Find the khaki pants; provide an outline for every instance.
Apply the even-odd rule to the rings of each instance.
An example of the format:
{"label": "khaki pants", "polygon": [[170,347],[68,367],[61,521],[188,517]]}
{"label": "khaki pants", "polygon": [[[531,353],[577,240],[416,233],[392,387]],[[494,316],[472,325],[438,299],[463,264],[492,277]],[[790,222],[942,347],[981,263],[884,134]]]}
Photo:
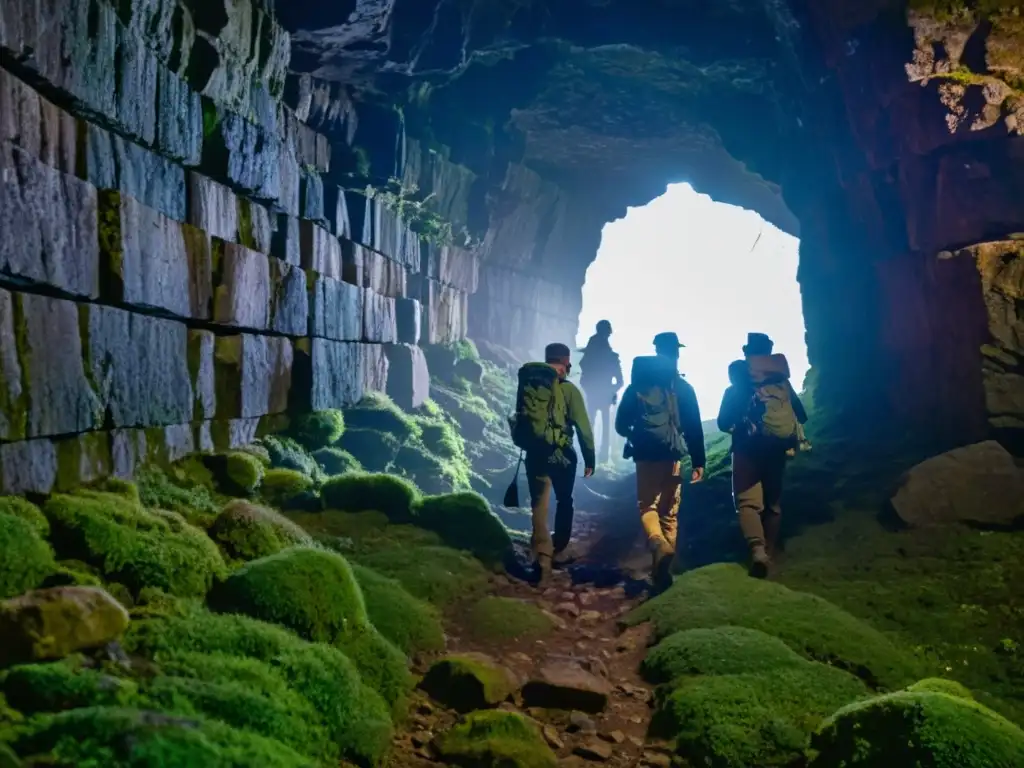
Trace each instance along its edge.
{"label": "khaki pants", "polygon": [[786,456],[783,450],[768,450],[734,453],[732,459],[732,479],[734,500],[741,530],[750,547],[765,546],[771,556],[776,548],[781,520],[781,499]]}
{"label": "khaki pants", "polygon": [[[574,513],[573,496],[577,465],[575,454],[570,451],[562,451],[570,461],[565,463],[550,460],[547,456],[527,454],[525,462],[532,509],[532,529],[531,546],[535,558],[541,556],[551,557],[567,547],[571,538]],[[556,496],[555,533],[553,539],[549,525],[549,500],[552,490]]]}
{"label": "khaki pants", "polygon": [[674,554],[676,546],[679,507],[681,495],[680,462],[668,460],[666,461],[636,461],[638,508],[651,551],[658,555]]}

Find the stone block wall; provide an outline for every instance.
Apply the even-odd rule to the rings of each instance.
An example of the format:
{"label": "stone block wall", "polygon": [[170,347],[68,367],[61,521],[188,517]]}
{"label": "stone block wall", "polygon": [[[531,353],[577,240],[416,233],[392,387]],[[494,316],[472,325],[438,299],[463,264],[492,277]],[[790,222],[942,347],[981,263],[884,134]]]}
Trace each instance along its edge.
{"label": "stone block wall", "polygon": [[[289,56],[289,37],[260,3],[225,0],[0,0],[0,411],[0,492],[49,492],[112,474],[129,478],[142,462],[168,462],[192,452],[240,446],[285,423],[296,411],[351,405],[367,390],[388,390],[389,345],[453,341],[465,336],[467,295],[477,288],[476,255],[427,245],[383,204],[329,182],[331,142],[281,102]],[[410,402],[423,400],[421,376],[409,396]]]}

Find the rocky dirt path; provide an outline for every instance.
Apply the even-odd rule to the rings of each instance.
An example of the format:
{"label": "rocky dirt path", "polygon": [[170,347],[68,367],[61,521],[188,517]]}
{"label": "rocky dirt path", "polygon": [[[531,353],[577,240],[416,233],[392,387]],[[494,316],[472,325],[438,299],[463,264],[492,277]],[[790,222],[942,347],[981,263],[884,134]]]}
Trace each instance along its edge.
{"label": "rocky dirt path", "polygon": [[[647,644],[649,628],[645,625],[622,631],[619,620],[646,596],[646,586],[624,576],[620,571],[580,565],[556,572],[551,583],[542,589],[510,576],[495,576],[492,585],[493,595],[530,602],[548,614],[556,627],[541,637],[485,642],[472,639],[458,627],[458,616],[449,628],[448,654],[482,653],[513,673],[522,687],[498,708],[521,712],[541,725],[545,739],[558,756],[560,766],[582,768],[586,766],[672,766],[671,753],[667,745],[646,738],[651,716],[651,688],[640,678],[639,669]],[[421,768],[439,765],[431,743],[435,735],[450,728],[460,717],[417,690],[406,727],[397,739],[393,766]],[[416,671],[423,675],[430,660],[423,660]]]}

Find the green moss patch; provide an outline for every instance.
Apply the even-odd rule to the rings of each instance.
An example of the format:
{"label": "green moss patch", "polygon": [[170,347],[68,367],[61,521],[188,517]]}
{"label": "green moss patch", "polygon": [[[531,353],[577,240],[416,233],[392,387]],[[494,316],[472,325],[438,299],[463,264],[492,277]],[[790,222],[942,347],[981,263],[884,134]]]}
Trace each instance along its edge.
{"label": "green moss patch", "polygon": [[195,717],[181,718],[157,712],[109,707],[95,707],[35,718],[21,731],[13,746],[20,754],[48,754],[57,764],[111,768],[133,768],[146,765],[179,766],[207,765],[225,768],[249,768],[256,765],[278,766],[282,768],[310,768],[315,764],[284,745],[253,733],[237,730],[218,722]]}
{"label": "green moss patch", "polygon": [[382,548],[354,556],[357,561],[400,582],[411,594],[436,606],[442,608],[452,605],[457,599],[464,599],[480,593],[486,588],[488,581],[488,572],[476,559],[446,547],[438,546],[413,546],[402,548]]}
{"label": "green moss patch", "polygon": [[345,421],[350,429],[363,429],[391,435],[402,442],[412,437],[419,437],[420,429],[414,418],[404,412],[389,398],[380,393],[370,392],[357,405],[345,411]]}
{"label": "green moss patch", "polygon": [[487,501],[478,494],[469,492],[426,497],[418,501],[414,510],[418,524],[439,534],[445,543],[454,548],[470,551],[484,563],[493,566],[500,565],[511,548],[511,540],[506,528],[492,511]]}
{"label": "green moss patch", "polygon": [[402,440],[389,433],[377,430],[364,428],[349,428],[337,445],[356,459],[365,469],[375,472],[383,472],[392,467],[402,447]]}
{"label": "green moss patch", "polygon": [[341,438],[345,428],[344,414],[338,410],[326,410],[302,415],[300,416],[293,428],[294,435],[298,441],[308,449],[313,450],[332,445]]}
{"label": "green moss patch", "polygon": [[312,478],[296,470],[284,469],[270,469],[265,472],[260,488],[260,495],[268,503],[277,507],[286,509],[301,506],[307,503],[312,504],[316,501],[315,484]]}
{"label": "green moss patch", "polygon": [[425,546],[439,546],[442,542],[437,534],[409,524],[391,524],[385,514],[376,511],[356,512],[341,512],[329,510],[319,513],[302,513],[291,515],[292,519],[328,547],[343,554],[361,555],[385,549]]}
{"label": "green moss patch", "polygon": [[487,596],[476,602],[465,615],[464,622],[467,632],[476,639],[486,642],[490,642],[539,637],[548,633],[555,627],[552,619],[533,603],[517,599],[493,596]]}
{"label": "green moss patch", "polygon": [[463,654],[444,658],[434,663],[421,682],[420,687],[434,699],[457,712],[464,713],[496,706],[513,694],[518,688],[517,682],[511,673],[487,657],[477,654]]}
{"label": "green moss patch", "polygon": [[42,584],[45,578],[56,570],[54,555],[49,545],[40,535],[38,522],[28,518],[11,514],[0,514],[0,600],[17,596]]}
{"label": "green moss patch", "polygon": [[813,768],[840,766],[851,768],[890,768],[894,766],[928,766],[932,768],[1015,768],[1024,764],[1024,731],[999,715],[974,702],[945,694],[920,691],[895,693],[848,705],[837,712],[822,725],[812,739],[813,757],[809,764]]}
{"label": "green moss patch", "polygon": [[445,762],[466,766],[502,766],[506,768],[557,768],[557,758],[546,743],[537,726],[518,713],[495,711],[482,711],[469,714],[453,728],[436,739],[434,745]]}
{"label": "green moss patch", "polygon": [[[270,698],[278,695],[280,681],[310,703],[343,757],[361,764],[375,764],[388,748],[392,731],[387,706],[381,697],[364,683],[351,660],[332,646],[310,643],[281,628],[242,616],[213,614],[194,609],[189,613],[133,622],[125,636],[124,645],[128,652],[153,656],[163,669],[176,675],[209,680],[225,677],[236,680]],[[247,665],[239,657],[260,662],[256,665]]]}
{"label": "green moss patch", "polygon": [[973,701],[974,697],[970,690],[961,684],[953,680],[938,678],[927,678],[911,685],[907,690],[911,692],[920,692],[939,693],[960,698]]}
{"label": "green moss patch", "polygon": [[719,675],[766,672],[776,668],[798,666],[807,661],[779,639],[753,629],[726,626],[709,629],[695,629],[678,632],[668,636],[649,651],[642,664],[641,670],[645,678],[651,683],[666,683],[684,675]]}
{"label": "green moss patch", "polygon": [[270,458],[272,468],[287,469],[298,471],[317,481],[321,474],[319,467],[310,454],[302,445],[292,438],[280,435],[271,435],[261,439],[257,444],[266,450]]}
{"label": "green moss patch", "polygon": [[388,640],[408,655],[424,652],[441,650],[444,646],[444,634],[439,615],[434,607],[414,597],[397,581],[356,563],[352,569],[363,595],[366,608],[371,623]]}
{"label": "green moss patch", "polygon": [[216,545],[201,531],[191,526],[179,515],[173,512],[149,511],[119,495],[90,492],[75,495],[53,495],[43,509],[51,525],[54,545],[61,557],[81,560],[96,567],[110,580],[124,584],[135,594],[145,587],[156,587],[179,596],[202,596],[209,590],[215,578],[225,573],[225,565]]}
{"label": "green moss patch", "polygon": [[220,506],[212,491],[212,476],[195,461],[188,466],[194,471],[190,473],[182,466],[180,476],[170,475],[155,467],[146,467],[135,476],[139,499],[144,506],[177,512],[190,523],[204,528],[208,526],[220,511]]}
{"label": "green moss patch", "polygon": [[331,476],[360,471],[364,468],[353,455],[342,449],[333,447],[326,447],[316,451],[311,455],[326,475]]}
{"label": "green moss patch", "polygon": [[229,557],[244,560],[252,560],[276,553],[291,546],[312,543],[311,537],[298,525],[272,510],[243,500],[234,500],[226,505],[209,529],[209,535],[220,544]]}
{"label": "green moss patch", "polygon": [[38,507],[25,499],[17,496],[2,496],[0,500],[0,516],[10,516],[17,517],[29,523],[40,537],[44,538],[49,535],[50,530],[48,522]]}
{"label": "green moss patch", "polygon": [[253,493],[263,480],[264,467],[258,458],[249,453],[238,451],[227,454],[224,458],[224,472],[226,488],[233,492],[245,494]]}
{"label": "green moss patch", "polygon": [[30,664],[15,667],[5,672],[0,679],[0,688],[10,706],[25,715],[40,713],[52,713],[77,708],[95,706],[129,706],[138,699],[138,688],[132,681],[120,679],[94,669],[82,668],[82,657],[71,657],[54,663]]}
{"label": "green moss patch", "polygon": [[366,681],[392,705],[397,705],[412,684],[405,657],[381,636],[369,621],[359,586],[347,561],[339,554],[319,549],[296,547],[252,562],[232,574],[210,594],[210,605],[221,612],[239,613],[287,627],[307,640],[335,645],[350,657]]}
{"label": "green moss patch", "polygon": [[368,511],[381,511],[393,522],[410,522],[413,518],[413,507],[419,495],[415,487],[406,480],[392,475],[364,473],[352,473],[331,478],[322,485],[321,494],[325,509],[355,512]]}
{"label": "green moss patch", "polygon": [[920,677],[917,663],[877,630],[817,596],[791,590],[776,583],[751,579],[741,566],[720,564],[692,571],[678,578],[671,589],[628,614],[626,620],[630,625],[652,620],[657,638],[662,639],[675,632],[692,629],[737,626],[758,630],[778,638],[802,655],[848,670],[875,687],[898,689]]}

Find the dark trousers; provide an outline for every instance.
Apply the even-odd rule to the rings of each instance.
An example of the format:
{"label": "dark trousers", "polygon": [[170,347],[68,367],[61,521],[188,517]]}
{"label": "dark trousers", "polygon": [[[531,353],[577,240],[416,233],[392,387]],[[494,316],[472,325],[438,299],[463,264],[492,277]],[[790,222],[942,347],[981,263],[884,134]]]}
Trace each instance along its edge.
{"label": "dark trousers", "polygon": [[[564,450],[555,455],[527,453],[525,463],[531,500],[533,532],[531,542],[534,556],[551,556],[565,549],[570,541],[574,516],[573,495],[577,466],[576,454],[570,450]],[[552,490],[556,498],[555,532],[552,540],[549,523],[549,498]]]}
{"label": "dark trousers", "polygon": [[781,520],[781,500],[785,467],[787,458],[784,449],[770,449],[764,450],[753,449],[734,453],[732,459],[733,494],[742,532],[750,547],[765,546],[771,555],[776,548]]}

